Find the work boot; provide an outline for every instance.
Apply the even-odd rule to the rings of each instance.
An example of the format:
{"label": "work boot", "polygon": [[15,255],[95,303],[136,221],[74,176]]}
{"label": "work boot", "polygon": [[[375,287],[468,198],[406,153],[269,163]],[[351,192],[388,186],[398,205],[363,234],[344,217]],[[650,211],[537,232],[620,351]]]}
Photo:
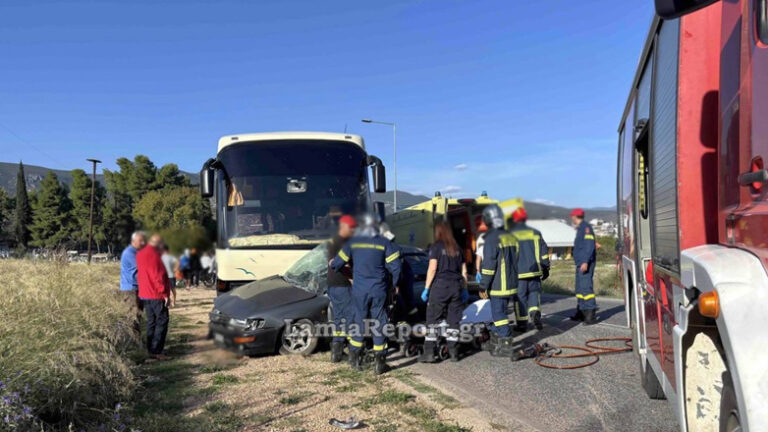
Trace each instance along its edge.
{"label": "work boot", "polygon": [[361,361],[361,357],[362,351],[358,349],[359,350],[354,350],[350,349],[348,362],[353,369],[358,371],[362,371]]}
{"label": "work boot", "polygon": [[543,324],[541,318],[541,312],[539,311],[534,311],[532,315],[532,319],[536,329],[538,330],[542,330],[543,328]]}
{"label": "work boot", "polygon": [[584,313],[577,307],[576,313],[572,316],[569,318],[573,321],[583,321],[584,319]]}
{"label": "work boot", "polygon": [[459,355],[459,348],[457,344],[453,343],[453,344],[448,345],[448,349],[451,363],[452,362],[457,362],[460,360]]}
{"label": "work boot", "polygon": [[595,317],[595,309],[589,309],[582,312],[584,313],[584,317],[583,321],[585,325],[592,325],[596,323],[597,323],[597,321]]}
{"label": "work boot", "polygon": [[435,350],[435,343],[431,341],[424,342],[423,351],[418,361],[421,363],[436,363]]}
{"label": "work boot", "polygon": [[513,326],[513,331],[517,332],[518,333],[526,333],[528,330],[528,322],[526,321],[517,321],[514,327]]}
{"label": "work boot", "polygon": [[375,367],[374,367],[376,375],[380,375],[390,370],[390,368],[386,362],[386,353],[377,353],[375,356]]}
{"label": "work boot", "polygon": [[491,352],[494,351],[496,344],[497,346],[498,340],[498,336],[496,332],[491,330],[488,334],[488,339],[482,342],[481,347],[482,350]]}
{"label": "work boot", "polygon": [[511,358],[514,354],[513,341],[513,337],[499,337],[498,342],[494,350],[491,355],[495,357],[507,357]]}
{"label": "work boot", "polygon": [[332,341],[331,346],[331,363],[338,363],[342,361],[343,357],[343,348],[344,344],[343,341]]}

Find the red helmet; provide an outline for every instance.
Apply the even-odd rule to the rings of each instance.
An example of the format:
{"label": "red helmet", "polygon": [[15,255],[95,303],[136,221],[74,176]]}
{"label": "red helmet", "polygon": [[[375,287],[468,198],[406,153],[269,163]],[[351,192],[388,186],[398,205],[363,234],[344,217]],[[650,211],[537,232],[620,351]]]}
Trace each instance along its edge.
{"label": "red helmet", "polygon": [[527,213],[523,207],[518,207],[512,214],[512,216],[513,222],[517,223],[521,222],[526,221],[528,216]]}
{"label": "red helmet", "polygon": [[570,212],[570,216],[584,217],[585,215],[585,213],[583,209],[581,208],[575,208]]}
{"label": "red helmet", "polygon": [[481,233],[486,232],[488,231],[488,227],[482,219],[482,215],[478,215],[475,219],[476,226],[477,230],[477,232]]}
{"label": "red helmet", "polygon": [[340,225],[341,224],[345,224],[354,229],[357,225],[355,218],[350,215],[346,215],[341,216],[339,220]]}

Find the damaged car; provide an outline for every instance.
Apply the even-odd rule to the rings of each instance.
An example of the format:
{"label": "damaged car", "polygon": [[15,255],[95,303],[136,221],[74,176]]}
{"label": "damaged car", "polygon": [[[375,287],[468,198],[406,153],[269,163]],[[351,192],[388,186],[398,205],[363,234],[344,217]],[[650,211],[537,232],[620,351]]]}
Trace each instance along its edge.
{"label": "damaged car", "polygon": [[[316,247],[299,260],[282,275],[277,275],[249,283],[217,297],[210,315],[209,332],[216,346],[249,356],[274,353],[308,355],[315,351],[322,338],[315,333],[316,324],[327,323],[331,320],[333,312],[327,294],[328,249],[325,243]],[[414,273],[413,299],[418,299],[425,285],[427,255],[419,249],[405,246],[402,251],[403,258],[409,262]],[[424,305],[418,305],[423,312]]]}

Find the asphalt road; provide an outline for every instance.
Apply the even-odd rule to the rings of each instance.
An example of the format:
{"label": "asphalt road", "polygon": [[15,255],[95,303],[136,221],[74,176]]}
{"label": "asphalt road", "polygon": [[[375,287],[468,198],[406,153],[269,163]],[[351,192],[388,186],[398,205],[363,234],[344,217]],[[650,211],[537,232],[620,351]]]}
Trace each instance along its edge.
{"label": "asphalt road", "polygon": [[[493,423],[508,426],[510,430],[539,431],[613,431],[633,432],[676,431],[678,426],[668,402],[648,399],[640,384],[638,361],[632,352],[601,356],[599,362],[586,368],[571,370],[556,370],[540,367],[531,360],[525,360],[515,363],[507,359],[493,358],[485,351],[470,356],[457,363],[445,362],[435,365],[415,363],[409,367],[439,387],[445,388],[460,397],[464,404],[475,407],[494,417]],[[534,330],[516,337],[516,342],[529,343],[538,341],[561,345],[583,345],[588,339],[603,337],[630,337],[630,332],[624,325],[625,321],[623,301],[598,298],[600,325],[586,326],[568,320],[575,306],[575,298],[555,295],[542,295],[545,329],[538,333]],[[560,360],[572,364],[575,360]]]}

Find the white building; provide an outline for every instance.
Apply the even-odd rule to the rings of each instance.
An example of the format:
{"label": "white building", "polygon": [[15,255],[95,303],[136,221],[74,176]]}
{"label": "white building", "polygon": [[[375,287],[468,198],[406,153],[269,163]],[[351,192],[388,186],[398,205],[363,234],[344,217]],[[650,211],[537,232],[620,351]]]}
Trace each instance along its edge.
{"label": "white building", "polygon": [[561,220],[548,219],[544,220],[528,220],[527,225],[540,231],[549,248],[549,252],[552,259],[566,259],[570,258],[576,234],[575,228]]}

